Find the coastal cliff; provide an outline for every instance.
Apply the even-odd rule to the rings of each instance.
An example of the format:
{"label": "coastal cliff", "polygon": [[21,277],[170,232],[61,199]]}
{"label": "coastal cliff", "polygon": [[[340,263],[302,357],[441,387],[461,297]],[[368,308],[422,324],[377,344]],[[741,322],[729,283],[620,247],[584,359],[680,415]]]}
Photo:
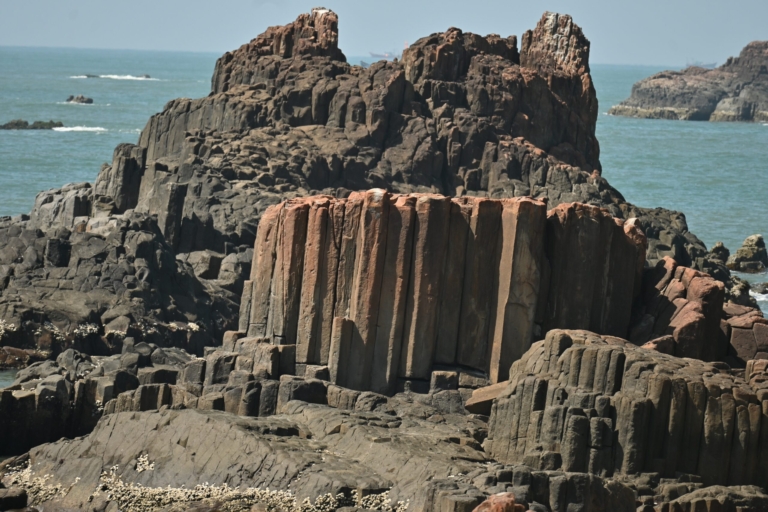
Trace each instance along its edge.
{"label": "coastal cliff", "polygon": [[[439,193],[447,196],[501,198],[528,196],[547,201],[548,207],[575,201],[602,207],[619,219],[637,218],[649,241],[647,255],[650,266],[668,256],[685,265],[712,272],[728,283],[728,269],[709,256],[703,243],[688,231],[683,213],[632,206],[602,177],[596,133],[597,101],[588,63],[590,44],[571,17],[550,13],[522,37],[479,36],[454,28],[416,41],[398,62],[379,62],[366,69],[348,64],[338,45],[338,17],[331,11],[318,9],[283,27],[273,27],[249,43],[217,60],[210,95],[201,99],[175,99],[149,120],[136,145],[120,144],[93,184],[74,184],[40,193],[29,216],[0,220],[0,240],[8,241],[0,255],[0,318],[6,323],[0,345],[28,351],[27,355],[0,355],[0,359],[24,364],[71,347],[105,355],[119,349],[122,337],[198,352],[236,326],[239,299],[248,276],[260,218],[268,207],[287,199],[315,194],[345,197],[353,191],[379,187],[394,193]],[[73,333],[81,326],[90,325],[105,339],[88,342]]]}
{"label": "coastal cliff", "polygon": [[30,215],[0,220],[0,363],[24,366],[11,387],[0,390],[0,454],[19,455],[0,464],[0,495],[65,509],[118,510],[449,511],[496,510],[572,511],[765,510],[768,448],[768,322],[758,309],[736,303],[722,246],[708,253],[678,212],[634,207],[603,179],[595,130],[598,108],[589,66],[590,42],[569,16],[549,13],[521,37],[480,36],[454,28],[419,39],[397,61],[350,67],[338,45],[338,16],[320,7],[284,26],[274,27],[217,61],[207,98],[174,100],[149,120],[137,144],[120,144],[93,184],[74,184],[39,194]]}
{"label": "coastal cliff", "polygon": [[768,122],[768,41],[755,41],[748,44],[737,57],[730,57],[725,64],[714,69],[706,69],[693,66],[680,71],[665,71],[642,80],[633,86],[631,97],[610,109],[609,114],[633,117],[662,119],[710,121],[745,121]]}

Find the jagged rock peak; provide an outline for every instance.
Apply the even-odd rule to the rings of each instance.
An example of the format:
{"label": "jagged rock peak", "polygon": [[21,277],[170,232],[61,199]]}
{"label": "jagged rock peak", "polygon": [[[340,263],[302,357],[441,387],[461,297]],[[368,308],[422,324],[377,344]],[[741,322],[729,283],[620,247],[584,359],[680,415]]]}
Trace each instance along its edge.
{"label": "jagged rock peak", "polygon": [[484,37],[471,33],[465,33],[456,27],[452,27],[443,33],[436,33],[420,39],[404,51],[402,57],[407,79],[415,84],[426,79],[449,81],[456,81],[467,73],[472,57],[482,53],[499,56],[519,65],[519,54],[517,46],[517,36],[502,38],[498,35],[492,34]]}
{"label": "jagged rock peak", "polygon": [[247,83],[257,60],[265,56],[274,56],[285,59],[302,56],[327,57],[339,61],[346,62],[346,58],[338,46],[338,14],[323,7],[315,7],[311,12],[299,15],[295,21],[286,25],[269,27],[265,32],[233,52],[227,52],[217,62],[212,82],[212,89],[214,93],[226,91],[231,85]]}
{"label": "jagged rock peak", "polygon": [[527,31],[523,36],[520,60],[523,67],[544,68],[550,67],[569,74],[581,74],[589,72],[589,60],[590,42],[584,35],[582,30],[573,20],[571,16],[546,11],[533,31]]}
{"label": "jagged rock peak", "polygon": [[728,68],[739,71],[749,71],[757,73],[768,74],[768,41],[753,41],[746,45],[740,53],[739,57],[730,57],[722,67],[727,69]]}

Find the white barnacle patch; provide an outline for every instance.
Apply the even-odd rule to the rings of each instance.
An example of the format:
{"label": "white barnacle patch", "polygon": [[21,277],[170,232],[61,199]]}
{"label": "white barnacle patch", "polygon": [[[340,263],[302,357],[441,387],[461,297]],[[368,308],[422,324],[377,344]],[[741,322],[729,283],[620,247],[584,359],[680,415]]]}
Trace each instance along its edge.
{"label": "white barnacle patch", "polygon": [[[122,512],[141,512],[167,509],[174,506],[195,503],[215,503],[222,512],[248,512],[255,504],[264,505],[269,512],[332,512],[341,507],[357,506],[365,509],[386,512],[407,512],[408,502],[391,503],[389,492],[361,497],[355,490],[349,495],[340,494],[336,495],[327,494],[320,496],[313,502],[307,499],[300,501],[290,492],[255,488],[234,488],[225,484],[213,485],[206,482],[189,489],[185,486],[157,488],[124,482],[118,474],[119,466],[113,466],[101,474],[97,487],[87,499],[92,502],[99,497],[106,497],[108,501],[115,502]],[[28,492],[30,506],[63,497],[71,489],[48,483],[52,476],[35,477],[29,465],[25,465],[9,471],[10,483],[24,488]],[[137,458],[136,472],[153,471],[155,467],[146,454]],[[81,482],[78,476],[72,486]]]}

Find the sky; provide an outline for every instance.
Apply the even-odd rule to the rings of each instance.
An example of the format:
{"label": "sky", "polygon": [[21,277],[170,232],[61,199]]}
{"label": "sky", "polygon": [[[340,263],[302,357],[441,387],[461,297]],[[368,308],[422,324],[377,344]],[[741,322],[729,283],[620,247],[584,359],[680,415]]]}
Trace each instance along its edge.
{"label": "sky", "polygon": [[[591,41],[591,62],[600,64],[661,65],[680,66],[693,61],[721,63],[751,41],[768,39],[768,0],[440,0],[322,0],[340,16],[340,46],[347,56],[364,56],[371,52],[400,51],[406,43],[452,26],[480,34],[521,35],[526,30],[534,27],[545,10],[571,14]],[[32,46],[213,52],[218,53],[234,49],[260,34],[267,26],[286,24],[318,4],[320,0],[48,0],[0,0],[0,46]]]}

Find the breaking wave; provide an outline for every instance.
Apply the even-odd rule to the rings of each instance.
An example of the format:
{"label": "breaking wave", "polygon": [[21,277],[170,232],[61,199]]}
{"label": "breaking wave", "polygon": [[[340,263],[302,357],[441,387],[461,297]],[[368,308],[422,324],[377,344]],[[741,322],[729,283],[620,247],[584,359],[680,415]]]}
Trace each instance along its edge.
{"label": "breaking wave", "polygon": [[99,127],[73,126],[75,127],[63,127],[53,128],[54,131],[65,132],[105,132],[109,131],[105,128]]}
{"label": "breaking wave", "polygon": [[108,74],[104,75],[80,75],[70,76],[70,78],[75,79],[80,79],[97,78],[119,80],[126,80],[149,81],[160,81],[160,79],[147,76],[121,75]]}

